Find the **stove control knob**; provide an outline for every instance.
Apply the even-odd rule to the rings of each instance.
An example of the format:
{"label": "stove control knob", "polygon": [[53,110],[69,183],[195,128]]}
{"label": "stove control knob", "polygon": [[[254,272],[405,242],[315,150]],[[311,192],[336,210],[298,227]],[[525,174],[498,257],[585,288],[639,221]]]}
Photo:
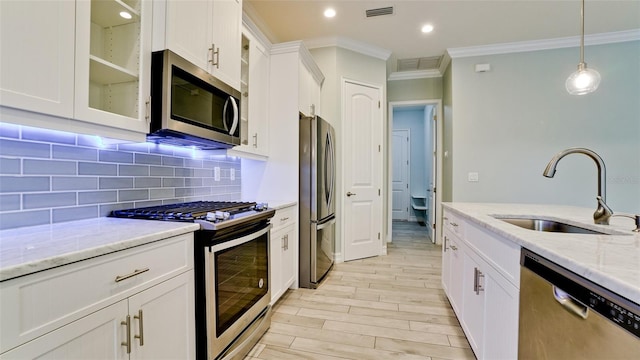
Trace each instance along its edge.
{"label": "stove control knob", "polygon": [[215,213],[215,219],[220,220],[225,220],[229,218],[230,217],[230,213],[229,212],[217,211]]}
{"label": "stove control knob", "polygon": [[206,216],[206,220],[209,221],[215,221],[216,219],[216,214],[213,212],[207,212]]}

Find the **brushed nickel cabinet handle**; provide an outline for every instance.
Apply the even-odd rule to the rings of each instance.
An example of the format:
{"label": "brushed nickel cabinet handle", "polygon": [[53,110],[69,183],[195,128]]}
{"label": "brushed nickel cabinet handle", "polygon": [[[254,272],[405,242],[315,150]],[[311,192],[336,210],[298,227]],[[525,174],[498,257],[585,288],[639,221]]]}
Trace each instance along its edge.
{"label": "brushed nickel cabinet handle", "polygon": [[447,250],[447,243],[448,239],[445,235],[444,237],[443,248],[443,252],[446,252]]}
{"label": "brushed nickel cabinet handle", "polygon": [[121,325],[125,325],[126,327],[126,341],[121,342],[121,346],[125,346],[127,349],[127,354],[131,354],[131,343],[130,339],[131,339],[130,317],[128,314],[125,321],[121,321]]}
{"label": "brushed nickel cabinet handle", "polygon": [[457,251],[458,248],[456,246],[452,245],[451,244],[451,249],[455,251]]}
{"label": "brushed nickel cabinet handle", "polygon": [[139,275],[148,271],[149,271],[149,268],[145,268],[143,269],[137,269],[132,272],[132,273],[125,275],[120,276],[116,276],[115,281],[115,282],[119,282],[135,276]]}
{"label": "brushed nickel cabinet handle", "polygon": [[345,194],[348,196],[348,197],[356,195],[356,193],[351,193],[350,191]]}
{"label": "brushed nickel cabinet handle", "polygon": [[218,47],[216,50],[215,44],[212,43],[211,46],[212,47],[208,49],[211,51],[212,51],[212,58],[208,61],[213,65],[217,67],[215,68],[219,68],[219,53],[220,49]]}
{"label": "brushed nickel cabinet handle", "polygon": [[478,293],[478,269],[474,267],[474,281],[473,290],[477,295]]}
{"label": "brushed nickel cabinet handle", "polygon": [[139,309],[138,314],[139,315],[134,315],[134,319],[137,319],[139,323],[139,335],[134,335],[134,338],[139,339],[139,343],[141,347],[142,346],[144,345],[144,339],[143,320],[143,313],[142,309]]}

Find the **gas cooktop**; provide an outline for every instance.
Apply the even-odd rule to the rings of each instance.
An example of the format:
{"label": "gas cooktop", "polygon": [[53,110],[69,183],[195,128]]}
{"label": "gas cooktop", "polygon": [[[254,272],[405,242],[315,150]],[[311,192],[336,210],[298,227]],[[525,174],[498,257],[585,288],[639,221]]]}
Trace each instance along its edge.
{"label": "gas cooktop", "polygon": [[258,221],[271,218],[276,211],[268,208],[267,204],[258,204],[254,202],[203,201],[197,201],[156,206],[117,210],[112,211],[110,216],[121,218],[129,218],[151,220],[174,221],[195,222],[200,224],[202,230],[217,230],[228,227],[241,225],[253,221]]}

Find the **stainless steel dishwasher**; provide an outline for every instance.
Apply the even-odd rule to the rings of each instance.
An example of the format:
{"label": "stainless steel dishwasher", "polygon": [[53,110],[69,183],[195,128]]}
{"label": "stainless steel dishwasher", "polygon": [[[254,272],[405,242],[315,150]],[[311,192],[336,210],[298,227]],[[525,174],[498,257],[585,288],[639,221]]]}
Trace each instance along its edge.
{"label": "stainless steel dishwasher", "polygon": [[640,305],[616,294],[524,248],[521,254],[521,270],[519,324],[519,359],[640,359]]}

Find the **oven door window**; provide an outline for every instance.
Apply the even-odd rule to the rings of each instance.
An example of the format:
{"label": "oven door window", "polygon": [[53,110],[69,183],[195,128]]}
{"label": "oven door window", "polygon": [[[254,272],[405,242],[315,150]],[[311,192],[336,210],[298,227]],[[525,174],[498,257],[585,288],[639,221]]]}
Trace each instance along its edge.
{"label": "oven door window", "polygon": [[215,269],[216,289],[215,293],[217,306],[216,319],[216,333],[218,337],[268,292],[268,232],[263,235],[251,241],[215,253]]}

